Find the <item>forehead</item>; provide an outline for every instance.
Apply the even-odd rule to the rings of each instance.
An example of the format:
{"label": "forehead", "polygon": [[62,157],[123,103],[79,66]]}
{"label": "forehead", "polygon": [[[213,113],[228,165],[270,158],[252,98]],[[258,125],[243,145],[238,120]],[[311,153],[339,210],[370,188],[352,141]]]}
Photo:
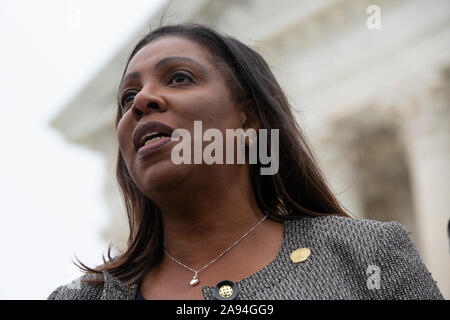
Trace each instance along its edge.
{"label": "forehead", "polygon": [[190,58],[201,63],[207,68],[210,64],[211,56],[209,51],[204,47],[197,43],[189,39],[177,36],[164,36],[153,41],[140,49],[130,61],[126,71],[126,73],[137,71],[148,68],[149,64],[152,65],[164,58],[170,56],[181,56]]}

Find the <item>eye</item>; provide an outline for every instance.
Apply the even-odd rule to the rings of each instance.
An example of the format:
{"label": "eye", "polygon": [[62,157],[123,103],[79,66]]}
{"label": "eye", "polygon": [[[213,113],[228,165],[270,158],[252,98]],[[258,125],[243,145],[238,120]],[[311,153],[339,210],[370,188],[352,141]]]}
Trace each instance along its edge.
{"label": "eye", "polygon": [[[193,82],[193,78],[189,75],[185,73],[179,72],[175,72],[169,79],[169,84],[173,83],[177,85],[182,84],[192,83]],[[188,79],[189,81],[187,82],[184,80]]]}
{"label": "eye", "polygon": [[121,102],[121,106],[125,108],[126,107],[130,104],[133,103],[135,97],[137,93],[136,91],[127,91],[122,95]]}

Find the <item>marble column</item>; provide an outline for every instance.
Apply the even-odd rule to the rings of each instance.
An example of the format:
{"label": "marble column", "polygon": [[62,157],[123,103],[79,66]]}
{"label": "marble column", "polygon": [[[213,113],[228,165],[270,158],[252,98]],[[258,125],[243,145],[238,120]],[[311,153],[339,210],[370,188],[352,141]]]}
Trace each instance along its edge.
{"label": "marble column", "polygon": [[358,181],[359,172],[356,166],[357,160],[360,156],[357,148],[349,148],[342,133],[338,134],[332,120],[322,119],[320,125],[311,125],[310,132],[307,133],[313,147],[314,152],[320,167],[335,196],[345,209],[351,216],[361,218],[365,216],[363,203]]}
{"label": "marble column", "polygon": [[399,117],[399,127],[402,141],[406,150],[411,179],[416,222],[419,240],[416,244],[425,263],[446,299],[450,299],[450,252],[447,225],[450,218],[450,118],[449,79],[448,73],[438,78],[438,84],[425,86],[422,82],[413,88],[409,86],[403,94],[401,101],[397,101],[396,106]]}

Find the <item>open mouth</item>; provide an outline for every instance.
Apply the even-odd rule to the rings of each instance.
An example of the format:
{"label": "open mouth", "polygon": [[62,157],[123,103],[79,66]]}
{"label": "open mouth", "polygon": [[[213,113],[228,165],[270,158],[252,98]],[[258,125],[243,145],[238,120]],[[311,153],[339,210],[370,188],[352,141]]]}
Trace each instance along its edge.
{"label": "open mouth", "polygon": [[145,134],[141,139],[141,141],[138,148],[139,149],[144,146],[150,144],[159,140],[163,138],[164,137],[170,137],[170,135],[163,133],[156,132],[152,132],[152,133]]}
{"label": "open mouth", "polygon": [[145,146],[152,145],[158,145],[164,142],[170,141],[171,134],[174,130],[170,127],[160,122],[156,121],[151,121],[137,126],[133,133],[133,141],[136,152],[140,149]]}

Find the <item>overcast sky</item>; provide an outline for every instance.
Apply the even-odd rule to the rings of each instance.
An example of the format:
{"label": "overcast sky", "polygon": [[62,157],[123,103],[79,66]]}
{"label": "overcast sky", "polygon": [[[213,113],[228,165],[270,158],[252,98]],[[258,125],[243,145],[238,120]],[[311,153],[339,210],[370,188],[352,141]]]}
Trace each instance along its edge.
{"label": "overcast sky", "polygon": [[83,147],[68,144],[57,131],[49,127],[49,123],[62,108],[145,22],[164,0],[90,1],[62,1],[58,0],[32,1],[3,0],[0,9],[0,38],[2,42],[0,56],[0,109],[1,113],[0,138],[1,147],[0,178],[0,299],[44,299],[58,286],[71,281],[79,275],[71,261],[75,255],[82,261],[92,265],[101,262],[101,255],[106,252],[108,244],[100,239],[99,232],[107,222],[107,209],[102,198],[103,177],[105,173],[101,156]]}

